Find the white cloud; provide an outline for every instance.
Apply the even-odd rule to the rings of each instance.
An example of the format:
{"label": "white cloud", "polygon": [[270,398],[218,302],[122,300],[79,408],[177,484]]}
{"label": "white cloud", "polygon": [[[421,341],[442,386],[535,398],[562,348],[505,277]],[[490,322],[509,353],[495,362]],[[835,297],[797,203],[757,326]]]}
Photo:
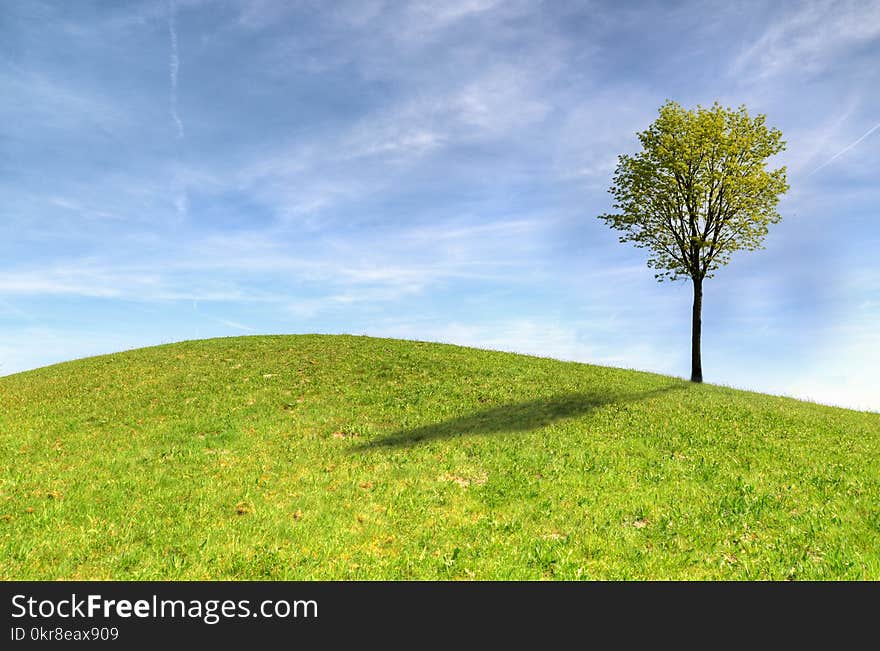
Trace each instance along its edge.
{"label": "white cloud", "polygon": [[542,96],[539,83],[543,78],[537,67],[504,65],[494,67],[466,84],[451,101],[451,108],[455,117],[465,126],[476,130],[475,135],[494,135],[508,132],[542,121],[550,111],[550,105]]}
{"label": "white cloud", "polygon": [[731,64],[730,73],[736,76],[744,76],[758,81],[781,75],[812,73],[818,73],[833,65],[837,59],[852,48],[880,37],[880,2],[874,1],[841,2],[826,0],[822,2],[809,2],[798,5],[796,9],[786,11],[785,15],[767,29],[760,38],[742,52]]}
{"label": "white cloud", "polygon": [[50,129],[64,132],[86,128],[92,128],[116,138],[117,133],[132,124],[133,118],[120,105],[118,100],[98,89],[85,89],[70,82],[45,73],[22,69],[8,62],[4,67],[11,72],[5,73],[0,67],[0,88],[5,96],[17,98],[15,102],[3,102],[0,106],[0,115],[21,130],[32,120],[42,130]]}
{"label": "white cloud", "polygon": [[609,186],[618,155],[635,149],[638,145],[636,133],[646,128],[654,119],[662,98],[642,89],[616,85],[610,88],[596,89],[591,95],[589,101],[573,105],[563,116],[554,143],[555,172],[563,179],[574,179],[590,190],[601,191]]}
{"label": "white cloud", "polygon": [[247,293],[241,289],[224,287],[217,281],[213,282],[214,287],[184,286],[176,276],[174,266],[167,265],[157,268],[141,264],[114,264],[108,261],[99,262],[87,259],[79,259],[42,268],[28,268],[8,271],[0,276],[0,295],[11,296],[76,296],[94,298],[108,298],[147,301],[178,300],[260,300],[260,296]]}
{"label": "white cloud", "polygon": [[0,295],[53,296],[66,295],[146,301],[157,300],[203,300],[289,303],[288,288],[293,281],[321,287],[318,304],[328,305],[375,300],[391,300],[418,293],[427,287],[453,279],[511,279],[511,258],[536,245],[522,235],[540,232],[551,220],[514,219],[487,223],[460,220],[445,227],[438,225],[354,235],[310,238],[295,246],[273,231],[210,235],[187,241],[151,245],[152,253],[144,254],[142,241],[133,242],[142,254],[132,261],[123,246],[100,258],[72,258],[45,267],[21,266],[0,274]]}
{"label": "white cloud", "polygon": [[434,27],[442,26],[469,16],[486,12],[501,4],[501,0],[446,0],[439,2],[432,0],[420,0],[410,4],[409,9],[417,18],[416,22],[423,24],[427,23]]}

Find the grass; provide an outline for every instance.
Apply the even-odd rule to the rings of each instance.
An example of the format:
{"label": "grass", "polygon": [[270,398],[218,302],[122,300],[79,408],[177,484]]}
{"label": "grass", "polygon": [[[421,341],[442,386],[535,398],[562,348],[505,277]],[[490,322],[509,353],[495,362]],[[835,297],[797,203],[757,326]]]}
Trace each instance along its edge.
{"label": "grass", "polygon": [[188,342],[81,360],[0,379],[0,579],[880,579],[880,416],[707,385],[698,386],[664,376],[436,344],[344,336],[263,336]]}

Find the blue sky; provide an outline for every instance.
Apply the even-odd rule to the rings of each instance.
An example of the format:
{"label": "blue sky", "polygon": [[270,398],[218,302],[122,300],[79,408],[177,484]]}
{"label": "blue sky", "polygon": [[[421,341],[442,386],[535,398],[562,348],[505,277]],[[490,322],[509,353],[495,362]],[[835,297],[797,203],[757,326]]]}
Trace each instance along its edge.
{"label": "blue sky", "polygon": [[625,245],[596,216],[611,206],[607,191],[617,154],[636,151],[636,132],[648,126],[667,97],[683,104],[743,104],[783,130],[789,149],[773,162],[788,165],[790,187],[763,251],[737,254],[705,287],[703,361],[706,381],[880,411],[880,2],[623,3],[495,0],[307,2],[247,0],[222,2],[44,2],[10,0],[0,10],[0,375],[78,357],[186,339],[261,333],[353,333],[451,342],[687,376],[689,372],[690,285],[654,282],[643,252]]}

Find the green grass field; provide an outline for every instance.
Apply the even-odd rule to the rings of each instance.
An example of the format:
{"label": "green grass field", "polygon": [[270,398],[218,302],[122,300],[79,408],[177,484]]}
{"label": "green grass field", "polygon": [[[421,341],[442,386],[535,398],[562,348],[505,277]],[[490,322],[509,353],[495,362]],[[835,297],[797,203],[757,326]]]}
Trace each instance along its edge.
{"label": "green grass field", "polygon": [[444,345],[348,336],[263,336],[188,342],[87,359],[0,378],[0,579],[880,579],[880,414],[862,413],[636,372]]}

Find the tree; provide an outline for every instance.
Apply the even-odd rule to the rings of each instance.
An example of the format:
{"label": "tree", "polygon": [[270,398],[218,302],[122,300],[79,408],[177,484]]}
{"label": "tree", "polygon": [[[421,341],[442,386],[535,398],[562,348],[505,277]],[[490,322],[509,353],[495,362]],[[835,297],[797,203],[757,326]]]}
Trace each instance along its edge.
{"label": "tree", "polygon": [[780,130],[766,127],[766,115],[750,118],[744,105],[736,110],[721,107],[717,102],[710,108],[685,109],[675,102],[667,101],[659,110],[659,117],[644,131],[637,134],[643,150],[633,155],[620,155],[610,191],[615,200],[614,213],[599,216],[611,227],[624,233],[619,239],[650,250],[648,266],[656,270],[655,278],[659,281],[690,277],[693,283],[691,382],[702,382],[701,340],[703,281],[728,262],[733,251],[760,249],[769,225],[782,219],[776,210],[780,196],[788,190],[785,167],[767,170],[767,159],[786,148]]}

